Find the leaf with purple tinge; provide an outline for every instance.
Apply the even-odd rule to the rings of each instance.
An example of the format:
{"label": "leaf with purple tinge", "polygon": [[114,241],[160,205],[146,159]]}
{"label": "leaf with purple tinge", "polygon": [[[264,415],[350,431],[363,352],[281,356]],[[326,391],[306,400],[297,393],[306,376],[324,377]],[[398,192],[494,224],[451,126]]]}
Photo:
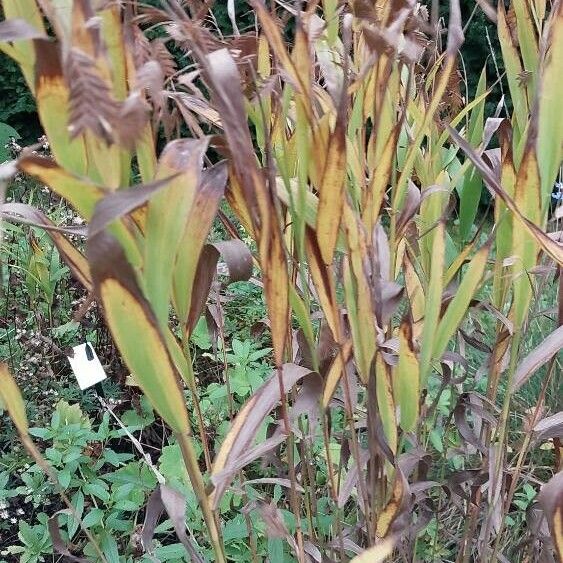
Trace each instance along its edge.
{"label": "leaf with purple tinge", "polygon": [[517,390],[525,384],[535,372],[540,367],[546,363],[563,348],[563,326],[560,326],[550,334],[535,348],[530,352],[517,368],[513,378],[511,389],[513,392]]}
{"label": "leaf with purple tinge", "polygon": [[182,494],[166,485],[158,485],[151,495],[146,506],[145,517],[143,524],[141,538],[143,546],[148,553],[152,555],[152,542],[158,522],[163,511],[165,511],[173,524],[176,535],[184,547],[194,563],[204,563],[204,559],[196,550],[191,539],[188,536],[186,532],[186,500]]}
{"label": "leaf with purple tinge", "polygon": [[152,308],[139,287],[135,272],[128,262],[118,241],[103,231],[88,239],[87,254],[90,264],[96,292],[102,305],[107,323],[126,364],[137,382],[155,409],[176,433],[188,433],[189,425],[184,396],[179,383],[179,375],[167,349],[166,341],[160,329]]}
{"label": "leaf with purple tinge", "polygon": [[187,335],[191,333],[202,313],[214,278],[216,274],[218,260],[221,256],[227,265],[229,276],[229,283],[248,280],[252,274],[253,261],[250,249],[240,240],[234,239],[228,241],[206,244],[201,252],[193,278],[193,286],[191,287],[190,304],[186,324]]}
{"label": "leaf with purple tinge", "polygon": [[561,471],[553,476],[549,482],[543,486],[538,497],[538,501],[542,507],[547,518],[556,552],[560,560],[563,560],[563,472]]}
{"label": "leaf with purple tinge", "polygon": [[16,18],[12,18],[0,22],[0,42],[10,42],[33,39],[44,38],[46,37],[43,32],[35,28],[24,19]]}
{"label": "leaf with purple tinge", "polygon": [[[264,419],[280,400],[280,386],[276,370],[268,381],[253,394],[236,416],[227,435],[224,440],[213,464],[212,478],[223,472],[229,472],[236,464],[238,459],[251,445]],[[294,364],[285,364],[280,367],[284,393],[288,392],[295,384],[312,372],[308,369]],[[210,495],[210,503],[216,508],[230,480],[223,480],[221,484],[217,484],[215,488]],[[231,479],[234,474],[235,469],[231,474]]]}

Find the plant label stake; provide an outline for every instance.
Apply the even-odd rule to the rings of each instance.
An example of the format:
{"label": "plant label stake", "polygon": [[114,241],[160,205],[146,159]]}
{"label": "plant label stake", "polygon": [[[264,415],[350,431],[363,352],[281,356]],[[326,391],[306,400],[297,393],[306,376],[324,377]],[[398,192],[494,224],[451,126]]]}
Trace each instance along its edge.
{"label": "plant label stake", "polygon": [[84,390],[94,386],[99,395],[103,396],[103,391],[100,383],[107,378],[106,374],[95,351],[90,343],[86,342],[72,348],[73,354],[67,357],[81,390]]}

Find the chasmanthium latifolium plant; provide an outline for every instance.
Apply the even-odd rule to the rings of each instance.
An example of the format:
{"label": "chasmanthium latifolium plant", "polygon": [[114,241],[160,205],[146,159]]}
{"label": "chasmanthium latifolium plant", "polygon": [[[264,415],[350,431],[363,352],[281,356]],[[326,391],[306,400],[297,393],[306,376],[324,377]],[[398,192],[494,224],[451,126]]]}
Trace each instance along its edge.
{"label": "chasmanthium latifolium plant", "polygon": [[[238,4],[228,3],[235,34],[227,37],[212,27],[208,4],[167,2],[158,5],[20,0],[1,0],[6,20],[0,24],[0,49],[18,62],[34,98],[53,158],[24,152],[11,166],[48,186],[88,222],[87,244],[74,244],[38,209],[19,203],[2,205],[2,218],[45,226],[72,273],[95,298],[131,376],[176,438],[208,531],[194,542],[175,521],[176,532],[193,560],[227,561],[219,505],[226,491],[239,488],[248,502],[243,511],[259,510],[271,535],[282,539],[288,560],[398,560],[420,557],[422,543],[434,544],[424,556],[436,561],[437,548],[429,530],[440,530],[457,561],[522,561],[554,553],[563,558],[563,488],[556,459],[561,459],[560,418],[546,408],[545,390],[560,376],[563,312],[549,318],[549,330],[534,348],[529,339],[539,292],[554,283],[563,263],[559,208],[554,210],[551,195],[562,162],[563,120],[558,119],[563,67],[563,3],[525,0],[475,5],[496,25],[504,73],[488,77],[484,68],[473,97],[468,99],[460,80],[464,24],[458,0],[447,6],[447,26],[436,7],[402,1],[324,1],[269,5],[249,0],[256,26],[242,34],[236,25]],[[220,259],[228,265],[224,283],[254,278],[264,296],[273,367],[271,376],[238,411],[221,443],[211,438],[202,416],[189,339],[206,305]],[[547,516],[550,533],[529,522],[516,542],[511,525],[514,494],[529,473],[533,451],[548,441],[554,448],[539,483],[547,483],[529,517]],[[10,375],[3,369],[0,395],[28,448],[41,459],[29,436],[22,399]],[[538,369],[543,378],[528,430],[513,428],[523,391]],[[483,314],[495,325],[490,341],[481,344],[472,336]],[[163,482],[156,494],[174,522],[173,491]],[[85,528],[70,539],[75,547],[98,541]],[[484,113],[500,82],[504,93],[493,116]],[[480,368],[468,365],[468,349],[473,346],[485,353]],[[218,219],[229,240],[209,242],[208,235]],[[278,506],[268,503],[268,486],[284,484]],[[263,484],[245,484],[258,466],[262,459]],[[478,209],[483,192],[491,198],[488,212]],[[283,510],[293,515],[291,527],[284,521]],[[171,51],[186,65],[177,69]],[[477,392],[479,377],[488,383]]]}

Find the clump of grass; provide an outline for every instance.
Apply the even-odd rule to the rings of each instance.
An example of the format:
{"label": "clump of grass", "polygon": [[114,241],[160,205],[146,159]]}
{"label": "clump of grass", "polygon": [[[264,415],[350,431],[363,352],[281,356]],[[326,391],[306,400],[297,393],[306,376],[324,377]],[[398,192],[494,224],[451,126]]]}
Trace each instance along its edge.
{"label": "clump of grass", "polygon": [[[553,476],[536,506],[535,492],[558,471],[553,453],[560,447],[558,405],[549,405],[560,382],[561,317],[547,311],[555,300],[555,273],[563,263],[563,250],[549,216],[552,187],[561,164],[562,126],[554,119],[563,39],[562,2],[543,7],[514,0],[509,9],[484,7],[496,22],[506,75],[513,111],[500,104],[494,116],[485,115],[487,97],[494,86],[483,71],[473,100],[463,99],[458,68],[463,35],[459,2],[452,0],[447,28],[422,6],[399,2],[339,4],[332,0],[276,9],[253,0],[257,30],[230,38],[220,37],[205,23],[205,13],[170,2],[159,8],[105,6],[96,13],[87,1],[74,4],[70,21],[61,12],[43,13],[33,2],[23,21],[5,23],[6,50],[19,61],[35,95],[53,160],[24,152],[14,164],[68,201],[89,224],[86,253],[52,228],[46,217],[31,207],[3,207],[5,217],[45,225],[72,273],[96,300],[131,376],[176,438],[207,532],[198,538],[219,562],[227,560],[220,505],[226,493],[237,493],[243,515],[258,511],[269,532],[268,558],[381,560],[388,558],[522,560],[548,553],[553,547],[532,518],[545,511],[555,549],[561,551],[561,480]],[[226,350],[224,287],[251,278],[264,301],[272,374],[241,406],[232,385],[250,370],[263,370],[261,351],[232,338],[232,352]],[[217,411],[231,422],[227,432],[210,433],[206,421],[211,393],[195,380],[190,343],[203,314],[216,337],[229,408]],[[44,464],[30,440],[18,394],[7,374],[1,393],[25,443]],[[164,42],[144,38],[143,27],[159,26],[190,63],[185,71],[177,73]],[[155,494],[172,519],[178,512],[166,483]],[[476,219],[484,188],[492,194],[491,221]],[[247,517],[251,560],[258,560],[256,531]],[[8,18],[21,15],[19,0],[3,1]],[[216,218],[228,240],[207,240]],[[178,537],[197,561],[197,551],[176,522]],[[160,152],[155,135],[161,128],[168,142]],[[533,398],[523,413],[522,398],[533,388]],[[190,139],[173,138],[186,125]],[[55,36],[47,42],[45,16]]]}

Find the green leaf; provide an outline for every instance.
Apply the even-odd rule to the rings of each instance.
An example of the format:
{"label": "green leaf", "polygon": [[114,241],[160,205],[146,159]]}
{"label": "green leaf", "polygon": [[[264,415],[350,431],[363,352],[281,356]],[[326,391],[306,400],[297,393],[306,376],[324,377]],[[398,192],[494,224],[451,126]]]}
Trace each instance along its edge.
{"label": "green leaf", "polygon": [[101,523],[104,515],[104,510],[97,508],[92,508],[86,515],[83,519],[83,523],[84,527],[89,528],[96,526]]}

